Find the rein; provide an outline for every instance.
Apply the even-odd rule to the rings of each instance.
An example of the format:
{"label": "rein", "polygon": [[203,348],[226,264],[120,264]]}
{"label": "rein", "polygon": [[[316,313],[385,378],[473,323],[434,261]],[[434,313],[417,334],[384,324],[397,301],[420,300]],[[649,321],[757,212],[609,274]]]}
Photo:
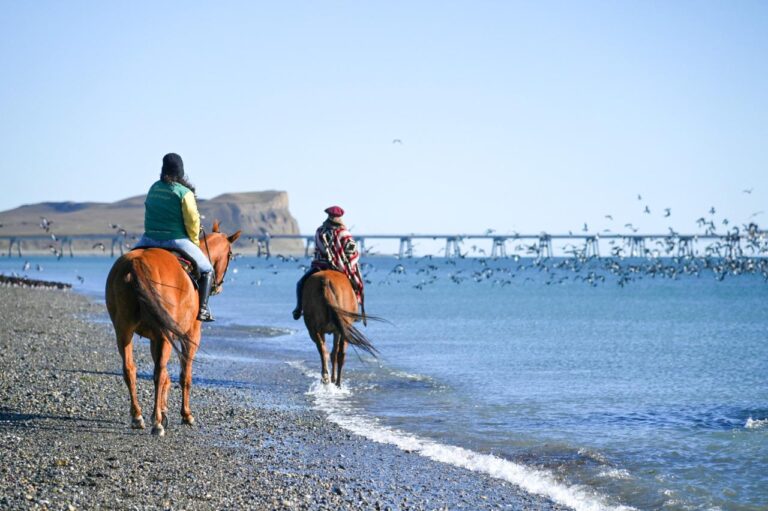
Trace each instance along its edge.
{"label": "rein", "polygon": [[[223,284],[225,276],[222,276],[221,282],[216,280],[216,271],[214,265],[213,274],[213,284],[211,289],[211,293],[215,295],[219,292],[219,290]],[[203,236],[203,240],[205,247],[208,259],[213,264],[211,257],[207,239],[207,234],[205,230],[201,229]],[[231,250],[230,255],[231,257]]]}

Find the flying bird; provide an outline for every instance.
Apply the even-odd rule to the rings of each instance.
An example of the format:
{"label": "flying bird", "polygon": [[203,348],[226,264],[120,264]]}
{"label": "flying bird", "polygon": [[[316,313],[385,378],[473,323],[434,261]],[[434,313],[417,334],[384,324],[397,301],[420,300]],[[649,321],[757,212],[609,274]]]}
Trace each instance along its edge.
{"label": "flying bird", "polygon": [[39,225],[43,229],[47,232],[49,232],[51,224],[54,222],[50,220],[43,216],[41,216],[41,221]]}
{"label": "flying bird", "polygon": [[749,188],[751,189],[745,189],[744,188],[743,193],[750,194],[752,193],[753,189],[754,188]]}
{"label": "flying bird", "polygon": [[664,208],[665,213],[664,216],[665,217],[669,217],[671,214],[671,208]]}
{"label": "flying bird", "polygon": [[646,205],[644,209],[644,213],[648,214],[652,213],[651,212],[649,208],[650,207]]}
{"label": "flying bird", "polygon": [[392,140],[392,144],[401,144],[403,143],[401,139],[400,139],[397,138]]}

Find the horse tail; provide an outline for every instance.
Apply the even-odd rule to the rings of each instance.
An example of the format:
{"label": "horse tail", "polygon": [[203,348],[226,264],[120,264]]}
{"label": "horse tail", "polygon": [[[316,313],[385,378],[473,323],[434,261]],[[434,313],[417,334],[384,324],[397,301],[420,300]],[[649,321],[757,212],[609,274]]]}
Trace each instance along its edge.
{"label": "horse tail", "polygon": [[151,271],[147,264],[139,258],[132,260],[130,271],[125,278],[126,283],[132,283],[140,309],[144,314],[142,321],[159,337],[168,337],[173,347],[179,355],[183,356],[182,350],[172,341],[175,337],[180,342],[182,347],[188,347],[193,342],[189,335],[185,332],[171,316],[163,305],[163,299],[158,292],[150,276]]}
{"label": "horse tail", "polygon": [[364,334],[353,325],[342,320],[342,316],[352,319],[362,319],[362,315],[357,313],[344,310],[339,307],[337,298],[333,286],[330,281],[326,280],[324,293],[331,320],[337,330],[343,337],[347,341],[352,345],[360,348],[376,358],[378,351]]}

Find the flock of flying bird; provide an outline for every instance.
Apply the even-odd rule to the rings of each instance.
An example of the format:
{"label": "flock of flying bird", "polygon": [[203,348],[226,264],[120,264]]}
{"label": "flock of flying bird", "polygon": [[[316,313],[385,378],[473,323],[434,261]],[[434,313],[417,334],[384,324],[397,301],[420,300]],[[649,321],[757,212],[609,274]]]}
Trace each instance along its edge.
{"label": "flock of flying bird", "polygon": [[[581,282],[594,286],[613,280],[621,287],[634,280],[659,277],[675,279],[685,276],[713,275],[719,281],[729,275],[758,274],[768,283],[768,237],[751,219],[763,213],[759,211],[752,214],[748,223],[741,229],[726,218],[715,221],[716,207],[711,207],[707,214],[696,219],[695,224],[714,240],[703,248],[703,254],[682,256],[679,252],[679,234],[670,227],[667,235],[654,241],[641,257],[630,257],[626,246],[616,239],[607,240],[611,254],[608,258],[587,254],[587,248],[568,243],[563,247],[564,257],[542,257],[542,248],[537,244],[517,244],[511,257],[489,258],[483,249],[474,245],[458,258],[440,258],[429,255],[418,258],[404,258],[388,271],[377,268],[378,261],[373,257],[360,265],[366,283],[390,284],[397,283],[409,283],[416,289],[421,290],[436,283],[442,274],[441,267],[448,269],[446,278],[457,285],[466,282],[489,282],[493,285],[506,286],[514,282],[539,280],[548,285]],[[51,236],[54,243],[58,239],[52,228],[53,221],[45,217],[40,217],[39,227]],[[124,238],[129,235],[119,224],[110,223],[109,227]],[[62,250],[52,243],[49,250],[59,259],[63,256]],[[277,255],[283,263],[296,263],[299,259]],[[639,230],[630,222],[623,225],[635,234]],[[104,243],[98,241],[92,248],[106,251]],[[663,208],[663,218],[671,217],[671,208]],[[643,214],[651,214],[650,205],[644,205]],[[24,262],[23,271],[31,270],[30,262]],[[589,225],[585,222],[581,231],[589,232]],[[613,215],[607,213],[604,218],[613,222]],[[279,271],[274,264],[269,266],[275,274]],[[718,234],[718,224],[727,231]],[[752,188],[743,190],[744,194],[752,194]],[[36,270],[42,271],[42,266],[37,264]],[[487,233],[494,233],[495,229],[487,229]],[[637,194],[638,201],[642,201],[642,195]],[[603,233],[612,232],[604,228]],[[306,269],[302,263],[298,268]]]}
{"label": "flock of flying bird", "polygon": [[[570,243],[562,247],[565,257],[543,257],[542,248],[537,244],[517,244],[511,257],[491,258],[475,244],[458,258],[439,258],[429,255],[418,258],[401,258],[393,268],[379,268],[380,261],[369,257],[360,265],[366,284],[408,284],[419,290],[423,290],[441,280],[459,284],[466,282],[489,283],[494,286],[506,286],[515,282],[538,281],[548,286],[576,282],[596,286],[611,281],[622,287],[631,282],[647,278],[679,279],[688,276],[697,277],[710,275],[720,282],[728,276],[747,275],[758,275],[768,283],[768,234],[751,221],[740,228],[726,218],[715,220],[716,208],[711,206],[706,215],[694,221],[709,241],[705,246],[703,239],[699,240],[702,249],[694,254],[680,255],[680,234],[670,227],[668,234],[653,240],[639,257],[630,257],[629,249],[618,239],[605,240],[610,247],[611,256],[607,257],[590,256],[585,248]],[[672,208],[663,208],[663,218],[672,216]],[[638,229],[630,222],[624,225],[635,234]],[[279,256],[283,262],[294,262],[298,260]],[[643,214],[651,214],[650,206],[644,205]],[[726,231],[717,233],[718,223]],[[759,211],[751,215],[750,220],[763,212]],[[742,193],[751,194],[753,189],[745,189]],[[613,215],[605,215],[606,219],[613,221]],[[494,233],[495,229],[487,229],[486,234]],[[588,225],[584,223],[583,231],[588,232]],[[637,199],[642,202],[642,196],[638,194]]]}

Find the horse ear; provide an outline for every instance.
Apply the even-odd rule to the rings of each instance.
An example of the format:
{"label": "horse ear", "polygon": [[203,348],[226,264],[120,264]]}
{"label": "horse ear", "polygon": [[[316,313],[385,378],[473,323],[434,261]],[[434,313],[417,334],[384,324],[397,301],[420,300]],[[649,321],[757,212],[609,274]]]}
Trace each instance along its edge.
{"label": "horse ear", "polygon": [[213,232],[217,233],[221,231],[219,230],[220,224],[219,220],[214,220],[214,222],[212,228],[212,232]]}
{"label": "horse ear", "polygon": [[230,244],[234,243],[240,236],[242,231],[240,230],[238,230],[238,231],[231,235],[227,238]]}

